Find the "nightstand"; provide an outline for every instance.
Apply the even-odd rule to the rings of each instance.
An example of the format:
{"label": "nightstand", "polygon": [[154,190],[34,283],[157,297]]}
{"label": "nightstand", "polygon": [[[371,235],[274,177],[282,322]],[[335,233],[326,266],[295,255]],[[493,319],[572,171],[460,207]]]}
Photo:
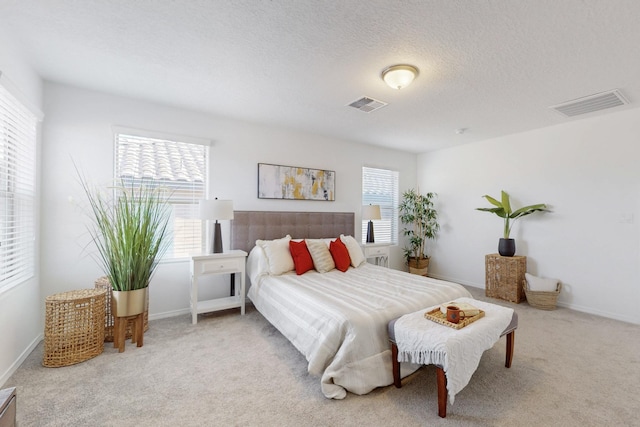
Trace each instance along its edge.
{"label": "nightstand", "polygon": [[[191,301],[190,306],[192,317],[192,324],[197,324],[197,314],[239,307],[241,310],[241,315],[245,315],[245,268],[247,253],[241,250],[233,250],[228,252],[191,256]],[[235,289],[235,295],[203,301],[198,301],[198,277],[206,275],[215,275],[218,274],[240,274],[240,289]]]}
{"label": "nightstand", "polygon": [[388,264],[390,252],[391,243],[368,243],[366,244],[361,244],[365,258],[368,259],[372,258],[375,259],[375,264],[381,266],[388,267]]}

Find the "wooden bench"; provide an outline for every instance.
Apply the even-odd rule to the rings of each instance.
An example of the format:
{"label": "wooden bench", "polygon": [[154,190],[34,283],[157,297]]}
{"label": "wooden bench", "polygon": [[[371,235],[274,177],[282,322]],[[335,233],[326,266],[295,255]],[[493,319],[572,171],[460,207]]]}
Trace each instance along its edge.
{"label": "wooden bench", "polygon": [[[392,356],[392,368],[394,381],[394,385],[398,388],[402,388],[400,372],[400,363],[398,360],[398,349],[395,337],[395,324],[398,318],[389,322],[388,327],[389,339],[391,344]],[[510,323],[501,334],[501,337],[506,335],[506,350],[505,367],[510,368],[512,363],[515,340],[515,331],[518,325],[518,314],[514,312]],[[446,417],[447,391],[447,384],[444,369],[440,366],[436,365],[438,405],[438,415],[443,418]]]}

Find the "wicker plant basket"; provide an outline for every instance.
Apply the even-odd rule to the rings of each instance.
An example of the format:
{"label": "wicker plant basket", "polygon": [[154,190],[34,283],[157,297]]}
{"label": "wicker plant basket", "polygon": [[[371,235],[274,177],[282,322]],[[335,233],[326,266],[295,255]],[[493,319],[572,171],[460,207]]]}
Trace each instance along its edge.
{"label": "wicker plant basket", "polygon": [[[105,302],[105,325],[104,342],[114,342],[114,317],[111,310],[112,292],[112,288],[108,277],[104,276],[95,281],[95,289],[105,289],[107,290]],[[126,334],[125,338],[128,339],[132,338],[132,322],[129,322],[126,329]],[[144,332],[148,331],[148,308],[144,313]],[[148,292],[147,297],[148,299]]]}
{"label": "wicker plant basket", "polygon": [[409,268],[409,272],[412,274],[427,276],[430,258],[423,258],[419,259],[411,258],[408,262]]}
{"label": "wicker plant basket", "polygon": [[523,280],[523,286],[527,300],[530,305],[536,308],[544,310],[554,310],[556,307],[558,295],[559,295],[562,287],[562,283],[558,281],[557,290],[555,291],[533,291],[529,289],[529,286],[526,280]]}
{"label": "wicker plant basket", "polygon": [[62,367],[85,361],[102,353],[104,348],[104,331],[103,324],[106,292],[102,289],[84,289],[60,293],[46,297],[45,304],[45,317],[43,367]]}

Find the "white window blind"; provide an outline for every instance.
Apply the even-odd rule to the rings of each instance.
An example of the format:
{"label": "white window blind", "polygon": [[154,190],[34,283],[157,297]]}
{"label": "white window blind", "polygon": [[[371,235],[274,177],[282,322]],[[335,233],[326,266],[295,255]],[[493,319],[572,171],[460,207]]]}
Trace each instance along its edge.
{"label": "white window blind", "polygon": [[[381,216],[381,220],[374,220],[375,242],[398,244],[398,210],[399,188],[399,172],[390,170],[363,167],[362,172],[362,185],[363,189],[362,198],[362,204],[365,205],[371,204],[380,206]],[[362,221],[362,242],[366,242],[367,227],[368,221]]]}
{"label": "white window blind", "polygon": [[165,188],[170,192],[171,218],[169,226],[172,239],[164,258],[180,258],[202,252],[204,244],[202,222],[199,217],[199,199],[206,199],[208,145],[131,134],[127,133],[116,133],[116,180],[121,181],[128,186],[148,186]]}
{"label": "white window blind", "polygon": [[33,276],[35,272],[35,198],[37,118],[4,87],[0,84],[0,289],[7,288],[18,284]]}

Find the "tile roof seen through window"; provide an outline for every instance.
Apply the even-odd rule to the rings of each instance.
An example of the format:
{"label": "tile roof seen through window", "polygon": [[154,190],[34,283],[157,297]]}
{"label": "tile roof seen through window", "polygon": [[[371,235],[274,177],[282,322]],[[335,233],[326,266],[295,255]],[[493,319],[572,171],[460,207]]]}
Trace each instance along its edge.
{"label": "tile roof seen through window", "polygon": [[195,144],[122,134],[117,134],[117,167],[118,175],[122,178],[147,179],[166,181],[182,181],[190,183],[199,182],[204,182],[206,171],[206,167],[202,153],[207,147]]}

